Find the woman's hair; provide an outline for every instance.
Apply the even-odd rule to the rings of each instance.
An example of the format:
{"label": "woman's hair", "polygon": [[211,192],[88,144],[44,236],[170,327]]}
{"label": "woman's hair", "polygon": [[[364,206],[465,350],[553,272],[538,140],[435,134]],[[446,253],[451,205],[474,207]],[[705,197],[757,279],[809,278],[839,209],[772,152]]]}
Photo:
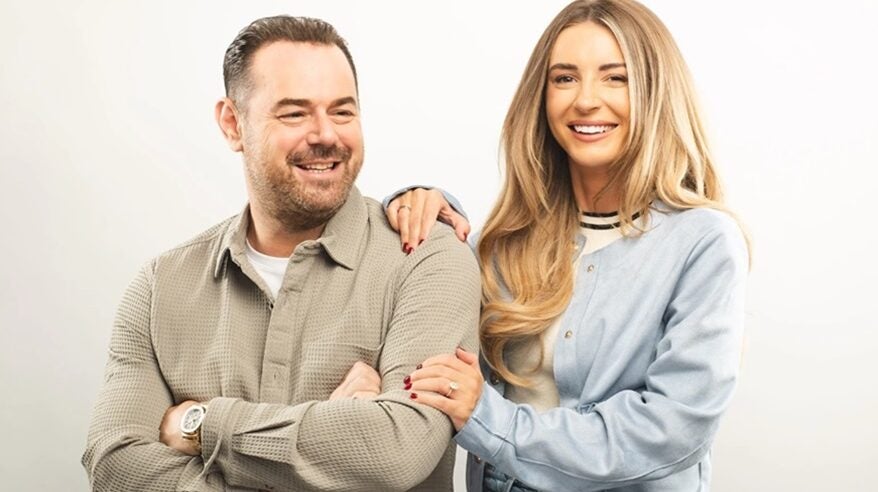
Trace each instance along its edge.
{"label": "woman's hair", "polygon": [[577,0],[565,7],[545,30],[532,53],[506,116],[500,140],[507,170],[500,196],[485,224],[477,249],[482,268],[483,306],[480,331],[482,350],[489,365],[508,383],[528,387],[528,371],[518,367],[514,373],[503,360],[508,343],[536,342],[568,305],[573,291],[573,258],[578,221],[578,208],[573,195],[567,155],[552,135],[546,116],[545,93],[551,51],[560,33],[566,28],[589,20],[612,31],[623,53],[629,77],[630,129],[619,159],[611,166],[608,186],[620,190],[619,217],[624,235],[642,234],[631,218],[639,211],[647,221],[650,202],[658,198],[674,210],[707,207],[724,210],[721,186],[714,169],[688,69],[669,31],[649,9],[633,0]]}

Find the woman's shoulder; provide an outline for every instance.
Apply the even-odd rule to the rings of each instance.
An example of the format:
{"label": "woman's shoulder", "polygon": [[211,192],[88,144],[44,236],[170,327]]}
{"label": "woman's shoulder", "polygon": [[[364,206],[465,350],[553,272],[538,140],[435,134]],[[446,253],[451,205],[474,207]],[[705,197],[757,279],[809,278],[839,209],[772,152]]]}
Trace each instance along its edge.
{"label": "woman's shoulder", "polygon": [[664,245],[680,253],[690,257],[697,252],[733,259],[744,264],[748,264],[749,250],[748,243],[743,229],[737,218],[727,211],[706,207],[699,207],[688,209],[673,209],[663,203],[659,202],[653,205],[653,216],[647,236],[652,235]]}
{"label": "woman's shoulder", "polygon": [[651,207],[652,223],[649,228],[665,229],[665,233],[684,236],[695,239],[710,235],[727,235],[744,237],[741,226],[737,219],[730,213],[726,211],[707,207],[698,207],[686,209],[674,209],[660,201],[655,201]]}

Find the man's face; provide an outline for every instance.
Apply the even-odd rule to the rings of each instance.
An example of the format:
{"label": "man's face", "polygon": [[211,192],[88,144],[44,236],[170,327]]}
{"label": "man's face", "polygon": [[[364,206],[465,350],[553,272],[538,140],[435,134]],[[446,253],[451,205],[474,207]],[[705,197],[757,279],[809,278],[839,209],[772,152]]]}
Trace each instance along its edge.
{"label": "man's face", "polygon": [[291,230],[303,230],[325,224],[344,203],[363,162],[363,143],[355,79],[351,68],[342,51],[336,46],[281,41],[269,44],[256,51],[249,70],[250,89],[241,118],[243,150],[251,202],[256,201],[269,214]]}

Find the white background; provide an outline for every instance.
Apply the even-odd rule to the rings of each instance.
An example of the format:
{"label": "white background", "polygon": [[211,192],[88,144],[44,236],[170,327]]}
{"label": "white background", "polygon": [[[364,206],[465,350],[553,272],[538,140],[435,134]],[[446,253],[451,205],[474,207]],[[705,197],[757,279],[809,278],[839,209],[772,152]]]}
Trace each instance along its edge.
{"label": "white background", "polygon": [[[367,158],[358,186],[376,198],[403,184],[422,182],[444,186],[461,198],[477,227],[484,219],[498,189],[497,147],[501,122],[533,44],[565,1],[324,2],[4,2],[0,7],[0,332],[0,490],[87,490],[87,482],[80,464],[91,409],[100,385],[114,311],[124,289],[143,262],[241,209],[245,199],[240,156],[228,151],[213,121],[213,104],[222,94],[221,65],[224,50],[240,28],[257,17],[282,13],[320,17],[332,22],[349,41],[359,71]],[[876,333],[876,235],[874,194],[878,103],[874,49],[878,44],[878,3],[869,1],[801,2],[647,0],[673,32],[696,78],[731,204],[751,227],[756,251],[750,282],[746,346],[739,389],[714,447],[714,491],[870,490],[878,457]]]}

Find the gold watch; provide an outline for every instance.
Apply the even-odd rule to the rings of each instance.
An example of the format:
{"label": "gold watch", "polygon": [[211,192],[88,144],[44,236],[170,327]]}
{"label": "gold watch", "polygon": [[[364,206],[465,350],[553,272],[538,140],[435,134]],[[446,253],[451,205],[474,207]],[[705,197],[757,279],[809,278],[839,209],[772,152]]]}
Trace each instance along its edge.
{"label": "gold watch", "polygon": [[181,418],[180,427],[182,438],[189,441],[193,441],[198,452],[201,453],[201,427],[207,411],[207,406],[200,404],[196,404],[189,407],[184,413]]}

